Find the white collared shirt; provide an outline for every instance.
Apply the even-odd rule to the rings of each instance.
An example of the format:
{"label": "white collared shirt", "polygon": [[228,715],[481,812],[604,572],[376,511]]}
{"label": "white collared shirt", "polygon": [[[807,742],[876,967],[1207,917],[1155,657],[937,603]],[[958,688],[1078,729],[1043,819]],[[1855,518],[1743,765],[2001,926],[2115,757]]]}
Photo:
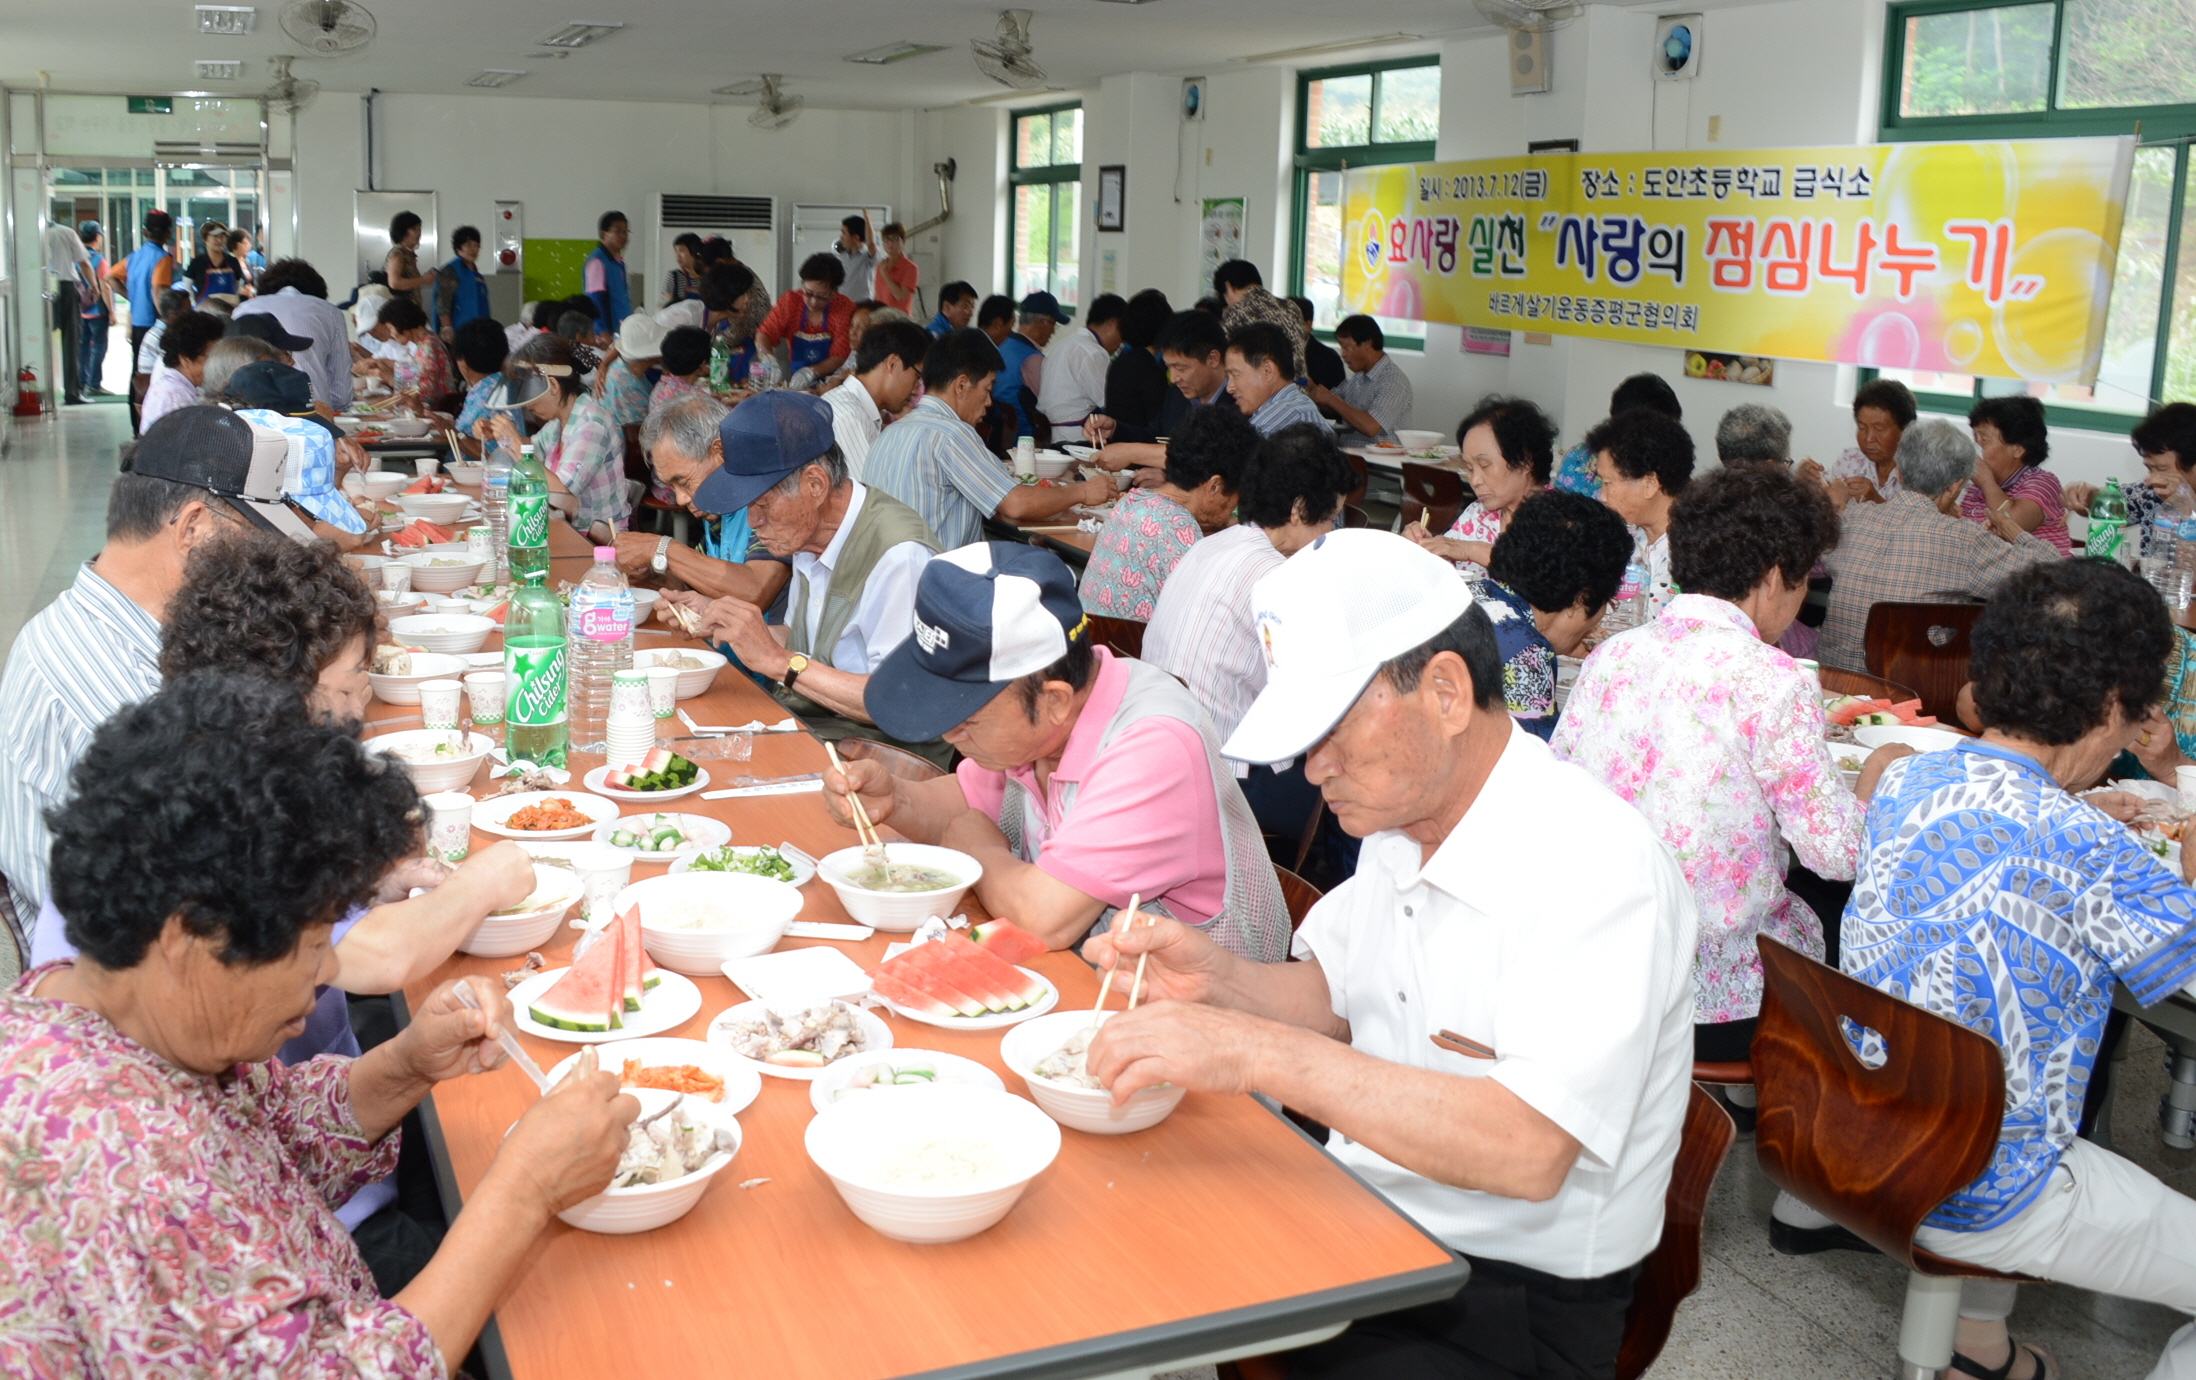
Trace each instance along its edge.
{"label": "white collared shirt", "polygon": [[822,396],[831,409],[834,436],[845,459],[850,477],[858,483],[862,481],[870,446],[881,432],[883,423],[881,411],[858,376],[850,378]]}
{"label": "white collared shirt", "polygon": [[[823,660],[834,668],[854,674],[868,674],[910,633],[913,623],[916,589],[922,571],[934,553],[918,542],[903,542],[888,549],[872,568],[853,617]],[[857,483],[838,529],[822,553],[796,553],[792,558],[793,580],[807,584],[806,622],[811,646],[817,636],[833,570],[863,508],[867,487]],[[796,587],[788,601],[788,617],[800,603],[801,590]]]}
{"label": "white collared shirt", "polygon": [[[1683,872],[1644,818],[1584,772],[1555,760],[1546,743],[1513,726],[1505,751],[1461,822],[1423,866],[1420,846],[1400,832],[1383,831],[1365,839],[1357,874],[1314,907],[1295,939],[1295,953],[1322,963],[1335,1013],[1350,1022],[1353,1047],[1376,1058],[1461,1077],[1493,1077],[1580,1142],[1578,1158],[1556,1196],[1542,1204],[1450,1187],[1403,1168],[1337,1131],[1329,1150],[1451,1248],[1569,1278],[1596,1278],[1631,1266],[1655,1248],[1688,1098],[1693,1049],[1694,901]],[[1444,1029],[1495,1049],[1493,1061],[1450,1053],[1430,1039]]]}
{"label": "white collared shirt", "polygon": [[1078,424],[1104,407],[1106,377],[1111,356],[1089,329],[1075,328],[1047,351],[1038,398],[1038,410],[1055,426]]}

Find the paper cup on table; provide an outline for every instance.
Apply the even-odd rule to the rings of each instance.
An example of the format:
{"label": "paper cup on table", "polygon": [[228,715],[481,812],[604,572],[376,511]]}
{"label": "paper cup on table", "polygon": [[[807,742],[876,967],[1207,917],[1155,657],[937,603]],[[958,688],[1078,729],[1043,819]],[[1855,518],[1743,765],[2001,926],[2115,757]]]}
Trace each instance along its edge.
{"label": "paper cup on table", "polygon": [[456,729],[458,725],[460,701],[464,686],[458,680],[436,679],[421,682],[419,688],[423,722],[427,729]]}
{"label": "paper cup on table", "polygon": [[432,454],[424,454],[416,457],[416,472],[418,476],[423,478],[435,476],[438,472],[441,462],[439,456]]}
{"label": "paper cup on table", "polygon": [[477,725],[489,725],[503,723],[506,711],[507,685],[505,673],[496,670],[468,673],[462,680],[468,701],[472,722]]}
{"label": "paper cup on table", "polygon": [[444,863],[455,864],[468,856],[471,827],[471,813],[475,802],[471,795],[461,792],[439,792],[424,796],[422,801],[427,813],[427,842],[429,855]]}
{"label": "paper cup on table", "polygon": [[440,615],[472,615],[472,604],[468,599],[446,597],[435,601],[430,606],[433,613]]}
{"label": "paper cup on table", "polygon": [[613,714],[606,722],[605,755],[606,763],[614,768],[638,764],[656,745],[657,729],[654,717],[644,712],[638,715]]}
{"label": "paper cup on table", "polygon": [[612,693],[609,712],[612,716],[638,716],[651,714],[646,668],[623,668],[613,672]]}
{"label": "paper cup on table", "polygon": [[586,843],[574,849],[571,856],[574,867],[583,884],[583,912],[591,921],[600,911],[607,912],[615,897],[630,884],[633,859],[629,852],[602,844]]}
{"label": "paper cup on table", "polygon": [[649,706],[654,718],[659,721],[671,718],[676,711],[677,689],[681,673],[678,667],[664,666],[646,667]]}
{"label": "paper cup on table", "polygon": [[2176,784],[2181,806],[2185,809],[2196,810],[2196,766],[2183,766],[2175,768]]}
{"label": "paper cup on table", "polygon": [[385,590],[401,593],[409,592],[411,588],[412,567],[400,561],[392,560],[380,567],[382,586]]}

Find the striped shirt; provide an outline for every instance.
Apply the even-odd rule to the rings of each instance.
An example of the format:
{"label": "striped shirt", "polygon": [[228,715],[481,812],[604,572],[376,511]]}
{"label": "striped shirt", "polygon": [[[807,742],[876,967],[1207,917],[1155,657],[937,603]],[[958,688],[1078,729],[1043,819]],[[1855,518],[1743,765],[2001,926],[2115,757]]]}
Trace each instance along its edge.
{"label": "striped shirt", "polygon": [[935,395],[925,395],[914,409],[879,436],[866,461],[864,481],[913,508],[939,539],[941,550],[951,550],[983,540],[983,520],[995,512],[1017,483],[1003,464],[985,449],[975,430]]}
{"label": "striped shirt", "polygon": [[1359,438],[1391,443],[1395,440],[1394,429],[1410,422],[1414,399],[1411,381],[1390,356],[1383,354],[1371,368],[1361,373],[1352,373],[1335,391],[1336,396],[1354,408],[1369,413],[1381,423],[1382,431],[1373,438],[1354,432],[1345,439],[1345,444],[1356,443]]}
{"label": "striped shirt", "polygon": [[153,616],[114,587],[86,563],[71,586],[22,628],[0,673],[0,870],[12,884],[18,916],[35,916],[46,892],[50,838],[42,813],[66,798],[70,771],[97,728],[120,709],[148,697],[159,688],[160,625]]}
{"label": "striped shirt", "polygon": [[607,520],[619,531],[627,527],[631,511],[626,499],[623,433],[600,402],[587,393],[574,396],[567,418],[549,422],[535,438],[537,453],[545,457],[545,464],[580,501],[573,524],[583,531],[598,520]]}
{"label": "striped shirt", "polygon": [[1988,597],[2014,572],[2058,555],[2048,543],[2030,532],[2009,544],[1992,529],[1940,511],[1931,497],[1903,491],[1878,504],[1854,504],[1843,510],[1839,543],[1824,559],[1834,577],[1816,658],[1825,666],[1859,670],[1865,663],[1863,637],[1870,610],[1877,603],[1959,601]]}
{"label": "striped shirt", "polygon": [[1269,436],[1288,426],[1307,422],[1324,427],[1328,425],[1307,394],[1293,384],[1285,385],[1257,408],[1248,418],[1261,436]]}
{"label": "striped shirt", "polygon": [[[1267,667],[1252,614],[1251,591],[1257,581],[1281,566],[1284,560],[1260,527],[1242,523],[1195,542],[1181,557],[1167,578],[1145,630],[1142,659],[1179,678],[1205,710],[1216,736],[1225,742],[1267,682]],[[1248,775],[1248,764],[1231,762],[1238,779]]]}

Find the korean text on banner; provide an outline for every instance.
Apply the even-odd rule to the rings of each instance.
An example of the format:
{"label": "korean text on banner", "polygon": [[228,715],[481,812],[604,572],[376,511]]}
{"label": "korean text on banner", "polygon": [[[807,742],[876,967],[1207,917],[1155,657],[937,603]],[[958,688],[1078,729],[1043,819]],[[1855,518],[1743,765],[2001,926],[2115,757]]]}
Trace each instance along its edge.
{"label": "korean text on banner", "polygon": [[2098,368],[2135,141],[2122,137],[1958,144],[1907,144],[1768,151],[1561,155],[1352,169],[1347,175],[1342,249],[1344,309],[1387,317],[1558,333],[1749,354],[2040,381],[2091,383]]}

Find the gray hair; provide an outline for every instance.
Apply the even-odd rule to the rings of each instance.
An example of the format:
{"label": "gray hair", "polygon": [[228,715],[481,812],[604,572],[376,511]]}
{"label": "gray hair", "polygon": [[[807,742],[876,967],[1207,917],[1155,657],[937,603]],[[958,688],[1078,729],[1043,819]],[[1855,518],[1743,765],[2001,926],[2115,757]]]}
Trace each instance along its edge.
{"label": "gray hair", "polygon": [[719,426],[730,410],[707,394],[698,393],[682,399],[649,416],[642,427],[640,439],[644,451],[652,453],[665,444],[681,455],[697,461],[707,457],[711,444],[719,437]]}
{"label": "gray hair", "polygon": [[1720,420],[1715,439],[1719,459],[1726,465],[1736,462],[1756,461],[1789,464],[1791,424],[1787,416],[1778,408],[1757,404],[1740,404],[1729,409]]}
{"label": "gray hair", "polygon": [[1905,428],[1894,455],[1901,482],[1905,490],[1934,498],[1971,476],[1979,453],[1967,429],[1941,417],[1923,417]]}
{"label": "gray hair", "polygon": [[835,441],[827,451],[809,460],[787,475],[768,492],[786,497],[797,492],[806,469],[817,466],[823,469],[833,492],[850,481],[850,471],[840,446]]}
{"label": "gray hair", "polygon": [[257,337],[228,335],[215,342],[207,352],[202,392],[207,396],[226,392],[233,375],[247,365],[258,361],[278,359],[280,352],[270,343]]}
{"label": "gray hair", "polygon": [[879,307],[870,311],[870,323],[872,327],[892,322],[906,322],[913,323],[914,319],[907,312],[891,307]]}

